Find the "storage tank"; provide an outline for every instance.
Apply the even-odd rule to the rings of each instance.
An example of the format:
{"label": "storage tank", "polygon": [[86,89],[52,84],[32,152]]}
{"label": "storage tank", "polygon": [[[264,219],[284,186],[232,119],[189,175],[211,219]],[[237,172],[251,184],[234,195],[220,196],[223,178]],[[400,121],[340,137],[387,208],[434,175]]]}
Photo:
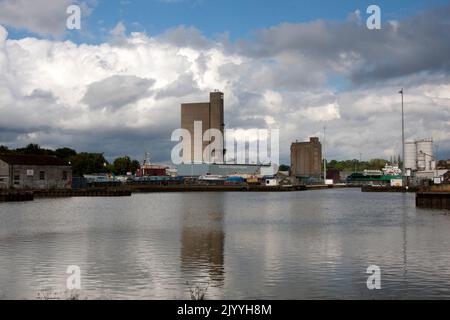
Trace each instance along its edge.
{"label": "storage tank", "polygon": [[431,161],[433,161],[433,142],[432,138],[427,140],[420,140],[416,142],[417,148],[417,166],[419,171],[430,171],[431,169]]}
{"label": "storage tank", "polygon": [[405,167],[406,169],[417,170],[417,152],[416,143],[414,142],[405,142]]}

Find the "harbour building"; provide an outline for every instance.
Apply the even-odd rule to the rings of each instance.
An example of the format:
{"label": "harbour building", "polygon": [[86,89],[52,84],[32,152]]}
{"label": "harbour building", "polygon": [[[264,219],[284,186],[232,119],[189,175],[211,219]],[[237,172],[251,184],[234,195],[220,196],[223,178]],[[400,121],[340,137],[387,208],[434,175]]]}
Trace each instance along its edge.
{"label": "harbour building", "polygon": [[434,152],[434,143],[432,138],[424,139],[413,141],[405,142],[405,167],[407,176],[412,184],[422,184],[426,181],[431,180],[436,184],[440,184],[444,181],[444,177],[448,170],[438,170],[436,158]]}
{"label": "harbour building", "polygon": [[[212,159],[203,159],[203,150],[215,140],[213,137],[208,137],[206,133],[209,129],[216,129],[220,131],[222,140],[220,145],[224,145],[225,126],[224,119],[224,94],[219,91],[210,92],[210,98],[209,102],[192,103],[185,103],[181,104],[181,128],[187,130],[191,136],[191,144],[183,144],[183,163],[176,166],[178,176],[189,177],[195,177],[211,175],[223,176],[236,175],[275,175],[273,165],[230,163],[225,163],[225,154],[226,150],[223,149],[212,153]],[[204,137],[201,148],[194,148],[195,128],[195,122],[202,122],[202,129],[201,133]],[[195,154],[201,152],[202,154]]]}
{"label": "harbour building", "polygon": [[311,178],[320,179],[322,175],[322,145],[318,137],[311,137],[308,142],[296,142],[291,145],[291,175],[297,177],[302,180]]}
{"label": "harbour building", "polygon": [[54,156],[38,155],[27,155],[5,154],[0,154],[0,189],[70,189],[72,181],[72,168],[68,163]]}
{"label": "harbour building", "polygon": [[[194,141],[195,134],[194,127],[195,122],[201,122],[202,128],[201,136],[203,136],[209,129],[218,129],[222,134],[222,144],[223,146],[224,126],[224,93],[217,91],[210,93],[210,102],[190,103],[183,103],[181,106],[181,128],[187,130],[191,136],[191,142],[190,147],[186,142],[183,146],[183,151],[191,149],[191,152],[184,152],[183,157],[183,162],[186,164],[195,162],[199,163],[203,163],[203,152],[208,145],[212,142],[212,138],[207,139],[203,139],[201,151],[201,154],[195,154]],[[222,164],[224,159],[223,152],[218,152],[214,156],[214,162]]]}

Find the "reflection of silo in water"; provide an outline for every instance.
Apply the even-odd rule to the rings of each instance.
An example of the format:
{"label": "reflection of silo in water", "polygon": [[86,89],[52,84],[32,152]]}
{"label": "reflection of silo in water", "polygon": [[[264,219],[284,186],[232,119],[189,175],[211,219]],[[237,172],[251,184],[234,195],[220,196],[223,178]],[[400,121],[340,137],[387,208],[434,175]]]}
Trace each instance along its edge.
{"label": "reflection of silo in water", "polygon": [[417,162],[418,170],[420,171],[431,170],[431,163],[433,159],[433,142],[432,138],[427,140],[421,140],[416,142],[417,148]]}
{"label": "reflection of silo in water", "polygon": [[211,197],[203,197],[197,200],[193,194],[186,193],[183,200],[185,205],[182,226],[181,269],[187,279],[198,281],[203,272],[207,272],[211,281],[211,286],[222,286],[224,279],[224,245],[223,218],[224,214],[223,203],[223,195],[218,193]]}
{"label": "reflection of silo in water", "polygon": [[417,152],[416,143],[414,142],[406,142],[405,145],[405,167],[406,169],[417,170]]}

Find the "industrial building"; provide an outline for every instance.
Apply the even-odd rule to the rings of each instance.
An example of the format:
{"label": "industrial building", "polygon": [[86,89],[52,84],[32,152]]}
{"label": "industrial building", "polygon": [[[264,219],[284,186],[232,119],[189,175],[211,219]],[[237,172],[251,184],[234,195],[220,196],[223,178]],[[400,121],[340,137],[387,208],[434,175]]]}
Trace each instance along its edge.
{"label": "industrial building", "polygon": [[36,155],[0,155],[0,189],[70,189],[72,181],[72,170],[70,165],[64,161],[54,156]]}
{"label": "industrial building", "polygon": [[434,157],[433,139],[423,139],[421,140],[413,141],[405,143],[405,167],[407,175],[409,178],[411,183],[421,185],[431,180],[436,184],[442,183],[445,179],[445,174],[449,171],[445,169],[438,170],[435,155]]}
{"label": "industrial building", "polygon": [[194,133],[195,122],[202,121],[202,136],[210,129],[216,129],[220,131],[223,139],[225,130],[224,117],[224,93],[217,91],[210,93],[210,101],[201,103],[183,103],[181,106],[181,128],[187,130],[191,135],[191,153],[185,151],[189,149],[189,145],[183,145],[183,163],[177,166],[177,172],[178,176],[187,177],[196,177],[212,175],[222,176],[237,175],[273,175],[277,172],[272,165],[246,164],[227,164],[224,160],[225,150],[221,150],[213,155],[213,159],[203,159],[203,151],[214,139],[206,137],[203,141],[201,151],[202,155],[198,155],[193,145],[194,139]]}
{"label": "industrial building", "polygon": [[[191,152],[184,152],[190,148],[188,144],[183,145],[184,154],[183,155],[183,161],[185,164],[194,162],[199,163],[203,163],[203,152],[207,146],[211,143],[213,139],[205,139],[202,143],[201,154],[196,154],[194,146],[194,122],[202,122],[202,137],[208,129],[214,129],[220,130],[223,139],[224,133],[224,93],[217,91],[210,93],[210,101],[201,103],[183,103],[181,106],[181,128],[190,132],[191,136]],[[223,163],[224,157],[224,151],[222,150],[213,155],[213,162],[219,163]]]}
{"label": "industrial building", "polygon": [[433,148],[433,139],[424,139],[405,143],[405,168],[414,171],[431,171],[436,169],[436,163]]}
{"label": "industrial building", "polygon": [[318,137],[311,137],[309,142],[296,142],[291,145],[291,175],[298,177],[302,179],[307,178],[313,178],[320,179],[322,174],[322,145]]}

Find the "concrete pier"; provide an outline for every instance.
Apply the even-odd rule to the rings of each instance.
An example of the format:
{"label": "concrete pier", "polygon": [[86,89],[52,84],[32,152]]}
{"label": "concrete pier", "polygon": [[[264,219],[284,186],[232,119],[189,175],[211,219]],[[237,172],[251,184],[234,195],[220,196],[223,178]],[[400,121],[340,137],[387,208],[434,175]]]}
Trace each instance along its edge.
{"label": "concrete pier", "polygon": [[450,210],[450,192],[418,192],[416,195],[416,206],[420,208],[443,209]]}
{"label": "concrete pier", "polygon": [[45,190],[23,191],[6,191],[0,192],[0,202],[15,202],[32,201],[37,198],[53,198],[76,197],[124,197],[131,196],[131,190],[122,188],[116,189],[100,189],[92,188],[94,189],[72,190]]}
{"label": "concrete pier", "polygon": [[3,202],[19,202],[32,201],[34,200],[34,196],[32,192],[26,192],[10,191],[6,191],[4,192],[0,192],[0,203]]}
{"label": "concrete pier", "polygon": [[361,192],[387,192],[408,193],[414,193],[419,191],[419,187],[410,187],[408,188],[404,187],[400,187],[380,186],[365,186],[361,187]]}
{"label": "concrete pier", "polygon": [[258,186],[246,185],[226,186],[222,185],[218,186],[186,185],[162,186],[140,185],[132,185],[131,188],[133,193],[137,192],[138,193],[166,192],[286,192],[301,191],[306,190],[306,186]]}
{"label": "concrete pier", "polygon": [[122,188],[113,189],[103,188],[90,188],[92,189],[68,190],[52,190],[34,191],[35,198],[49,198],[72,197],[120,197],[131,196],[131,190]]}

